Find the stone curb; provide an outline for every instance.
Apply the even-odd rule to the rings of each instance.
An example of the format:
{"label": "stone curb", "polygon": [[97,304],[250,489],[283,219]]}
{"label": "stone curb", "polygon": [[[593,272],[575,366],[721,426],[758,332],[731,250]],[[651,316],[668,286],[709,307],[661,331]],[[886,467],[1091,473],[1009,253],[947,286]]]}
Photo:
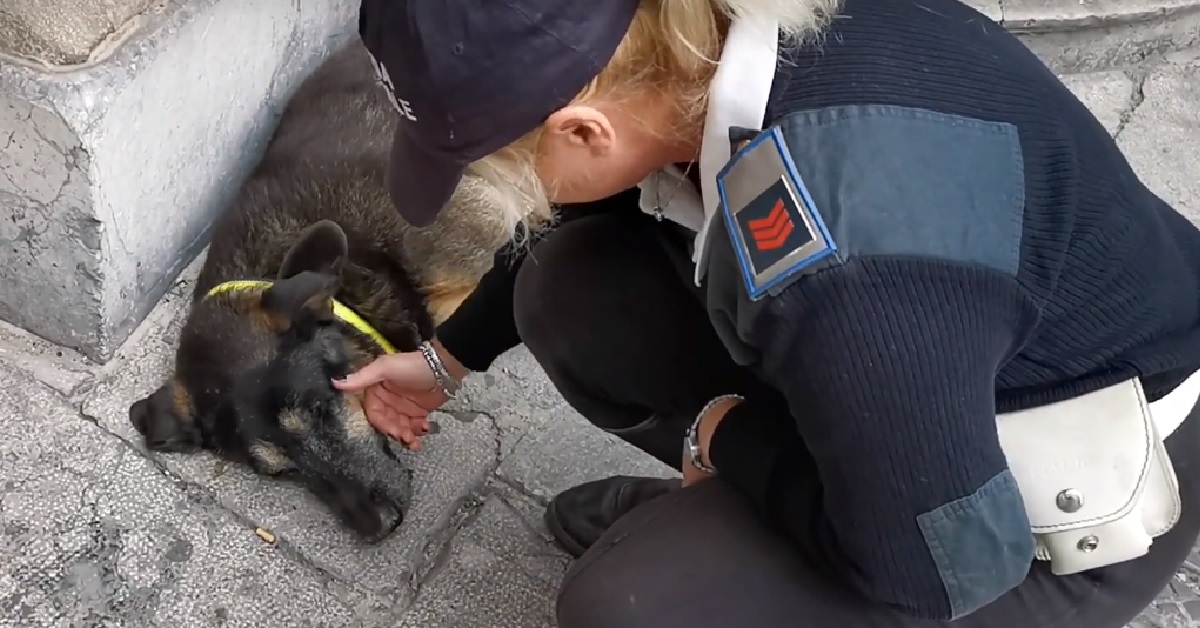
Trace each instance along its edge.
{"label": "stone curb", "polygon": [[1200,0],[965,0],[971,5],[1015,34],[1058,73],[1074,73],[1101,70],[1135,64],[1179,50],[1200,46]]}
{"label": "stone curb", "polygon": [[1070,32],[1091,29],[1141,25],[1156,22],[1165,22],[1200,13],[1200,0],[1182,0],[1147,2],[1103,3],[1113,5],[1108,10],[1098,11],[1089,7],[1097,3],[1084,0],[1077,2],[1064,2],[1060,0],[1041,7],[1028,7],[1008,8],[1004,3],[1000,3],[1000,23],[1016,34],[1038,34],[1058,32]]}

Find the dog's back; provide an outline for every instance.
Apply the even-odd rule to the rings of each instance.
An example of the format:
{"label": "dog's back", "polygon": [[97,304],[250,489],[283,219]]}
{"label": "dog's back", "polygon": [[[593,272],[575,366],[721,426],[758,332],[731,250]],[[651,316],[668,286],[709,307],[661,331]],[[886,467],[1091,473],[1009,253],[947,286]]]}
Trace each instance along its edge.
{"label": "dog's back", "polygon": [[388,157],[397,117],[384,89],[377,84],[370,56],[357,40],[325,62],[294,94],[259,165],[244,186],[235,206],[218,223],[209,252],[209,260],[196,287],[198,296],[220,282],[248,274],[267,275],[277,270],[283,256],[301,230],[321,219],[335,220],[349,236],[351,256],[368,254],[402,261],[413,286],[427,301],[427,308],[436,323],[447,318],[492,264],[493,253],[511,238],[511,229],[499,213],[487,209],[496,206],[495,189],[468,173],[447,206],[431,226],[415,229],[399,218],[386,187]]}

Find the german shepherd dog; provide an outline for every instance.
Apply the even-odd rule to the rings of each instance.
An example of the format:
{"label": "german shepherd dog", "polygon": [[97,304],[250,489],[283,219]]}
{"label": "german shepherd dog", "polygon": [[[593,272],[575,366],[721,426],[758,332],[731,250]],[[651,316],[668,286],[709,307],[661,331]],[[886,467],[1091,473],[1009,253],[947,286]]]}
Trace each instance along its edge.
{"label": "german shepherd dog", "polygon": [[363,45],[356,41],[332,57],[300,86],[285,111],[260,164],[247,180],[230,210],[217,222],[175,355],[174,376],[154,393],[130,406],[129,416],[150,452],[210,451],[224,459],[245,464],[261,475],[289,477],[304,485],[365,541],[379,541],[401,523],[410,497],[411,474],[395,459],[387,439],[368,424],[358,395],[336,391],[330,380],[350,374],[387,350],[410,351],[461,303],[492,264],[492,254],[513,235],[495,206],[494,187],[468,174],[436,223],[424,229],[413,228],[398,218],[384,179],[396,116]]}

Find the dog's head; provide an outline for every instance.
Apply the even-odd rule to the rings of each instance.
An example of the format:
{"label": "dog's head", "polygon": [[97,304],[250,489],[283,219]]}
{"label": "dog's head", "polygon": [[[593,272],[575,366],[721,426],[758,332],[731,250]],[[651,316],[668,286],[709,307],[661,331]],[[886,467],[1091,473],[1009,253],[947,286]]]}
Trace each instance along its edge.
{"label": "dog's head", "polygon": [[[354,527],[367,536],[375,531],[363,502],[391,501],[398,516],[407,502],[407,478],[386,447],[386,439],[370,428],[356,395],[337,391],[331,382],[368,363],[373,356],[334,316],[334,296],[340,289],[348,245],[346,235],[336,223],[321,220],[304,231],[286,254],[277,277],[269,286],[221,291],[196,301],[184,325],[176,357],[174,376],[154,393],[130,407],[130,419],[151,451],[187,451],[205,447],[245,461],[262,474],[295,474]],[[359,510],[358,522],[348,510]]]}

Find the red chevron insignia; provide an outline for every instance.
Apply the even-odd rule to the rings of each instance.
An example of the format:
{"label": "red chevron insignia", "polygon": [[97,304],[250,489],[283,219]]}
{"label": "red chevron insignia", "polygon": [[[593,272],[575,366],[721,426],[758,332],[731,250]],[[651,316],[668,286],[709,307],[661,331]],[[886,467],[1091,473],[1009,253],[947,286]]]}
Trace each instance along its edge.
{"label": "red chevron insignia", "polygon": [[768,251],[777,249],[784,245],[795,229],[795,225],[786,208],[784,201],[781,199],[776,201],[768,215],[762,218],[747,221],[747,225],[755,244],[756,249],[760,251]]}

